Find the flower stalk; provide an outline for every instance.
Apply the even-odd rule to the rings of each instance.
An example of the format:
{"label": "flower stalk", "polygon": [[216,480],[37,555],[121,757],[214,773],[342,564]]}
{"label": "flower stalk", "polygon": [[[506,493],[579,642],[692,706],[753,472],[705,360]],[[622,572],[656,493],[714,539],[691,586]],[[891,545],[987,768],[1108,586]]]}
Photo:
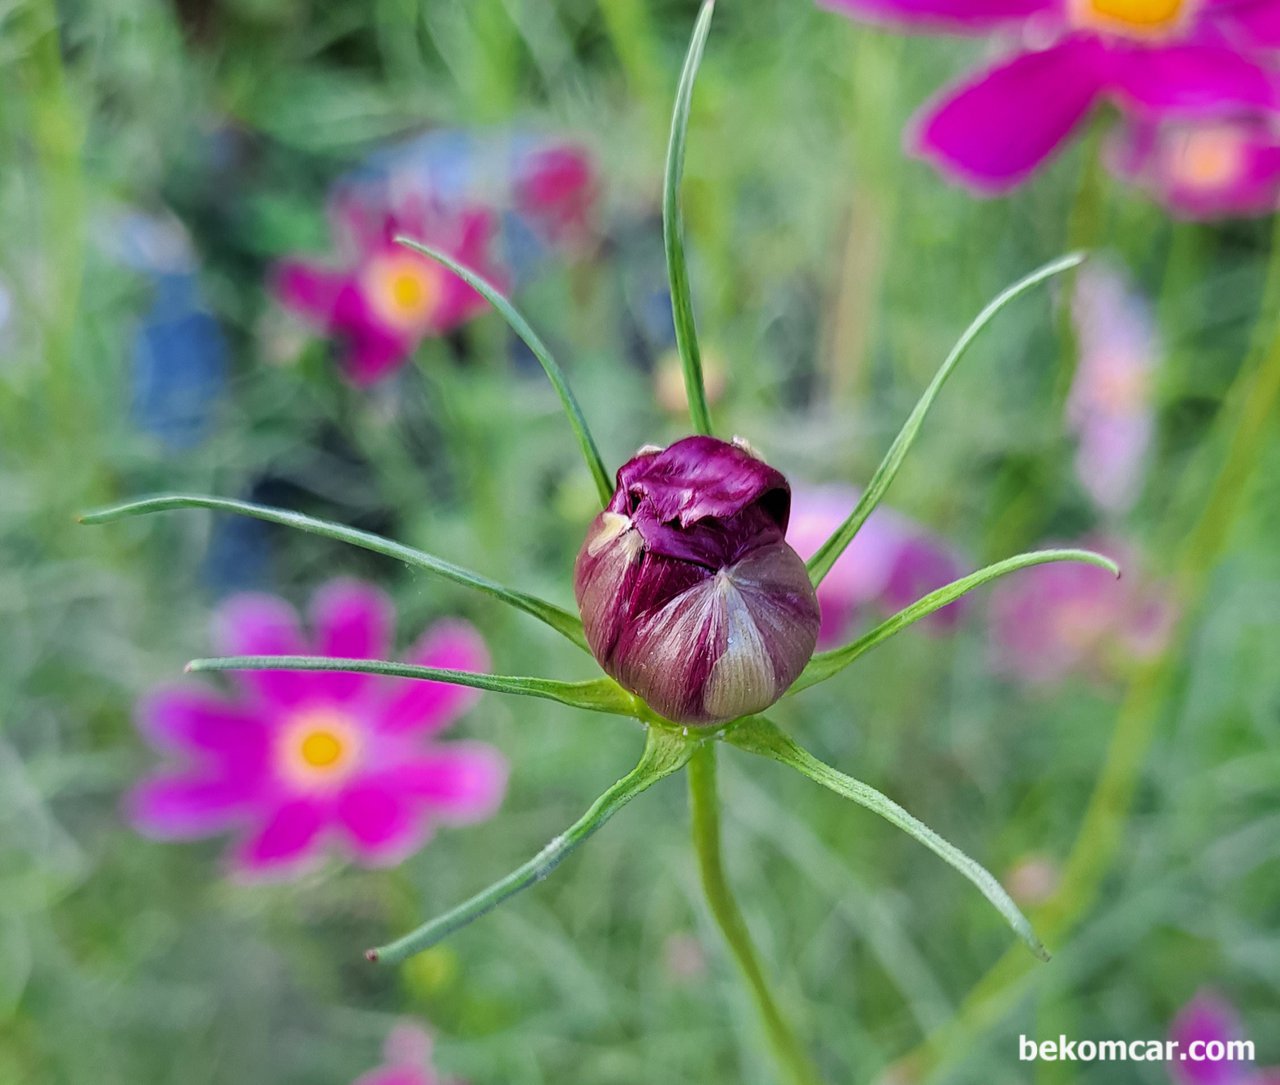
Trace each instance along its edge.
{"label": "flower stalk", "polygon": [[822,1078],[798,1037],[776,1003],[743,916],[729,886],[723,866],[720,842],[719,802],[716,783],[716,743],[711,741],[702,744],[693,755],[689,767],[689,789],[693,840],[704,894],[709,908],[742,974],[765,1029],[770,1048],[790,1085],[820,1085]]}

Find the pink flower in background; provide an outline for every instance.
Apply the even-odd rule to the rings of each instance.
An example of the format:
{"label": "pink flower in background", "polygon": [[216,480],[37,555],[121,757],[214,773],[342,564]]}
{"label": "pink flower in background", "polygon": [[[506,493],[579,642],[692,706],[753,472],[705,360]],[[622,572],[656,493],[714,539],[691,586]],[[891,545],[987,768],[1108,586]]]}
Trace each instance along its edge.
{"label": "pink flower in background", "polygon": [[1199,219],[1265,215],[1280,209],[1280,130],[1274,117],[1258,114],[1193,123],[1142,121],[1126,124],[1112,145],[1110,158],[1113,169],[1124,178],[1145,188],[1180,217]]}
{"label": "pink flower in background", "polygon": [[384,1064],[358,1077],[351,1085],[457,1085],[457,1083],[447,1083],[437,1075],[432,1067],[432,1038],[426,1031],[415,1025],[406,1023],[398,1026],[391,1032],[384,1044]]}
{"label": "pink flower in background", "polygon": [[[503,757],[491,747],[476,743],[439,743],[432,740],[475,702],[477,691],[447,684],[346,673],[264,671],[234,673],[238,693],[231,698],[207,688],[166,688],[141,700],[136,717],[141,732],[170,762],[136,786],[127,800],[130,819],[143,834],[162,839],[190,839],[231,831],[240,838],[231,856],[235,869],[249,876],[292,872],[332,842],[363,866],[395,864],[421,847],[437,823],[466,823],[490,817],[503,797],[507,771]],[[297,613],[281,598],[253,593],[234,597],[219,610],[214,623],[218,651],[238,655],[317,654],[342,658],[387,658],[395,615],[390,601],[372,585],[337,579],[315,593],[310,612],[313,638],[304,637]],[[480,672],[489,665],[486,647],[471,625],[451,620],[430,627],[406,656],[411,663]]]}
{"label": "pink flower in background", "polygon": [[424,338],[444,335],[485,309],[486,302],[448,269],[393,242],[399,233],[442,249],[463,264],[500,283],[503,277],[493,269],[489,254],[497,223],[489,210],[448,210],[425,197],[403,198],[394,210],[354,185],[331,202],[332,228],[339,254],[336,268],[298,259],[284,260],[275,269],[272,289],[279,302],[340,342],[343,370],[355,384],[366,385],[383,378],[405,363]]}
{"label": "pink flower in background", "polygon": [[1202,991],[1179,1012],[1170,1029],[1170,1038],[1177,1042],[1181,1058],[1170,1063],[1170,1075],[1178,1085],[1280,1085],[1280,1067],[1258,1069],[1250,1062],[1226,1059],[1224,1049],[1222,1059],[1191,1058],[1193,1042],[1201,1044],[1196,1051],[1202,1054],[1212,1054],[1216,1049],[1206,1051],[1205,1044],[1226,1044],[1244,1038],[1238,1016],[1231,1004],[1212,992]]}
{"label": "pink flower in background", "polygon": [[591,158],[583,148],[565,143],[539,148],[524,155],[517,164],[514,182],[515,208],[541,230],[547,241],[554,243],[580,243],[591,234],[591,219],[598,193],[598,175]]}
{"label": "pink flower in background", "polygon": [[1280,0],[874,0],[824,0],[830,7],[861,17],[924,29],[980,34],[1002,32],[1021,36],[1024,49],[946,92],[917,119],[912,137],[913,150],[981,192],[1000,193],[1022,182],[1070,137],[1097,105],[1108,100],[1134,116],[1214,117],[1251,109],[1269,110],[1277,105],[1277,82],[1260,52],[1280,45]]}
{"label": "pink flower in background", "polygon": [[[818,646],[830,646],[847,634],[860,610],[869,607],[888,615],[964,574],[961,559],[951,547],[919,525],[882,505],[873,513],[817,589],[822,619]],[[856,488],[840,485],[815,487],[793,486],[791,517],[786,540],[806,561],[853,510],[860,494]],[[936,612],[925,621],[936,630],[953,629],[962,614],[963,602],[956,602]]]}
{"label": "pink flower in background", "polygon": [[994,668],[1029,685],[1052,685],[1079,671],[1097,679],[1109,676],[1121,661],[1153,658],[1167,646],[1175,613],[1172,601],[1165,596],[1163,586],[1142,579],[1129,548],[1111,539],[1091,539],[1068,545],[1090,548],[1116,559],[1124,572],[1122,580],[1095,566],[1063,562],[1034,566],[998,582],[991,593],[990,616]]}
{"label": "pink flower in background", "polygon": [[1155,427],[1153,376],[1161,354],[1155,322],[1148,304],[1122,272],[1106,263],[1090,263],[1079,271],[1071,308],[1079,352],[1078,364],[1067,403],[1067,423],[1078,439],[1075,467],[1082,486],[1100,508],[1113,513],[1129,510],[1138,496]]}

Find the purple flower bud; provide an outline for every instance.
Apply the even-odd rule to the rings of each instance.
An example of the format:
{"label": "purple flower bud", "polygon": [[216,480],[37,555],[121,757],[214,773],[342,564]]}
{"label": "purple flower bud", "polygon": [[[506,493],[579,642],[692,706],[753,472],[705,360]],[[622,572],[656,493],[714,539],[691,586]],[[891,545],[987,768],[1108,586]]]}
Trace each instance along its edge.
{"label": "purple flower bud", "polygon": [[820,621],[818,604],[803,561],[784,540],[790,509],[790,488],[784,476],[741,447],[706,436],[691,436],[661,450],[643,450],[619,469],[614,497],[591,526],[575,567],[575,592],[590,647],[605,671],[664,717],[682,724],[713,725],[768,708],[793,683],[813,653]]}

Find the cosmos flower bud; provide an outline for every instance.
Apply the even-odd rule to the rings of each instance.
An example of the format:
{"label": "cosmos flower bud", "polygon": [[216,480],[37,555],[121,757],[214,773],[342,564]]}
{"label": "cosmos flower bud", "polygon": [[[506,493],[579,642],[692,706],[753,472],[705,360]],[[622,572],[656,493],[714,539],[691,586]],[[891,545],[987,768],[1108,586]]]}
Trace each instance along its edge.
{"label": "cosmos flower bud", "polygon": [[803,561],[784,539],[790,511],[790,489],[785,477],[740,445],[694,435],[663,449],[643,449],[618,471],[616,493],[591,526],[575,567],[575,591],[590,648],[605,671],[664,717],[683,724],[713,725],[768,708],[793,683],[813,653],[820,621],[817,601]]}

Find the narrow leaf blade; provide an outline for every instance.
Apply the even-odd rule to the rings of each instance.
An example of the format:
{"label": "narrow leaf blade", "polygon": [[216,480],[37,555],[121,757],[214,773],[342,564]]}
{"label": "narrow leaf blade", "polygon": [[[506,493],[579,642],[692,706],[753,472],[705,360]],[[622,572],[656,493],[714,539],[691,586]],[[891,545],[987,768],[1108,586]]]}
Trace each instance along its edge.
{"label": "narrow leaf blade", "polygon": [[397,236],[395,241],[407,248],[441,264],[458,276],[489,302],[536,357],[557,393],[574,432],[584,459],[593,477],[602,505],[608,503],[613,491],[609,476],[580,406],[562,370],[545,344],[511,302],[491,283],[444,252],[405,236]]}
{"label": "narrow leaf blade", "polygon": [[1073,561],[1098,566],[1119,577],[1120,569],[1111,559],[1092,551],[1066,548],[1023,553],[995,563],[941,587],[890,617],[850,644],[814,655],[788,691],[790,695],[826,680],[846,668],[862,655],[902,630],[955,601],[968,592],[1007,574],[1036,565],[1056,562]]}
{"label": "narrow leaf blade", "polygon": [[531,595],[508,588],[462,567],[424,552],[374,534],[287,510],[235,500],[199,495],[163,495],[131,502],[85,514],[79,520],[85,524],[105,524],[132,517],[159,512],[196,508],[229,512],[293,528],[369,550],[428,571],[443,578],[487,594],[539,619],[585,651],[589,651],[580,619],[562,608]]}
{"label": "narrow leaf blade", "polygon": [[999,312],[1014,300],[1045,280],[1078,266],[1085,258],[1084,253],[1072,253],[1049,262],[1007,288],[987,305],[959,338],[899,432],[850,515],[810,558],[808,564],[811,579],[816,587],[827,574],[883,497],[919,433],[923,420],[942,387],[974,340]]}
{"label": "narrow leaf blade", "polygon": [[710,434],[712,430],[693,310],[683,236],[683,222],[679,194],[684,165],[688,121],[694,84],[705,46],[714,10],[714,0],[705,0],[699,12],[678,85],[670,132],[664,186],[663,213],[663,232],[676,340],[681,359],[687,399],[694,429],[699,433]]}
{"label": "narrow leaf blade", "polygon": [[384,676],[435,681],[495,692],[548,699],[577,708],[619,715],[635,717],[638,711],[636,699],[608,678],[571,682],[538,678],[496,675],[430,667],[393,661],[314,656],[237,656],[194,659],[185,666],[188,672],[271,670],[364,673]]}
{"label": "narrow leaf blade", "polygon": [[605,791],[581,818],[527,862],[473,897],[390,944],[367,951],[366,958],[375,962],[398,963],[437,944],[452,933],[488,913],[513,896],[548,876],[563,859],[635,797],[688,762],[697,744],[672,732],[650,727],[644,752],[636,767]]}
{"label": "narrow leaf blade", "polygon": [[814,757],[796,744],[764,717],[750,717],[729,730],[725,740],[746,751],[775,760],[790,767],[832,791],[863,806],[900,828],[932,851],[974,884],[997,910],[1036,957],[1047,962],[1050,955],[1033,931],[1029,922],[994,876],[977,862],[874,788],[842,773]]}

